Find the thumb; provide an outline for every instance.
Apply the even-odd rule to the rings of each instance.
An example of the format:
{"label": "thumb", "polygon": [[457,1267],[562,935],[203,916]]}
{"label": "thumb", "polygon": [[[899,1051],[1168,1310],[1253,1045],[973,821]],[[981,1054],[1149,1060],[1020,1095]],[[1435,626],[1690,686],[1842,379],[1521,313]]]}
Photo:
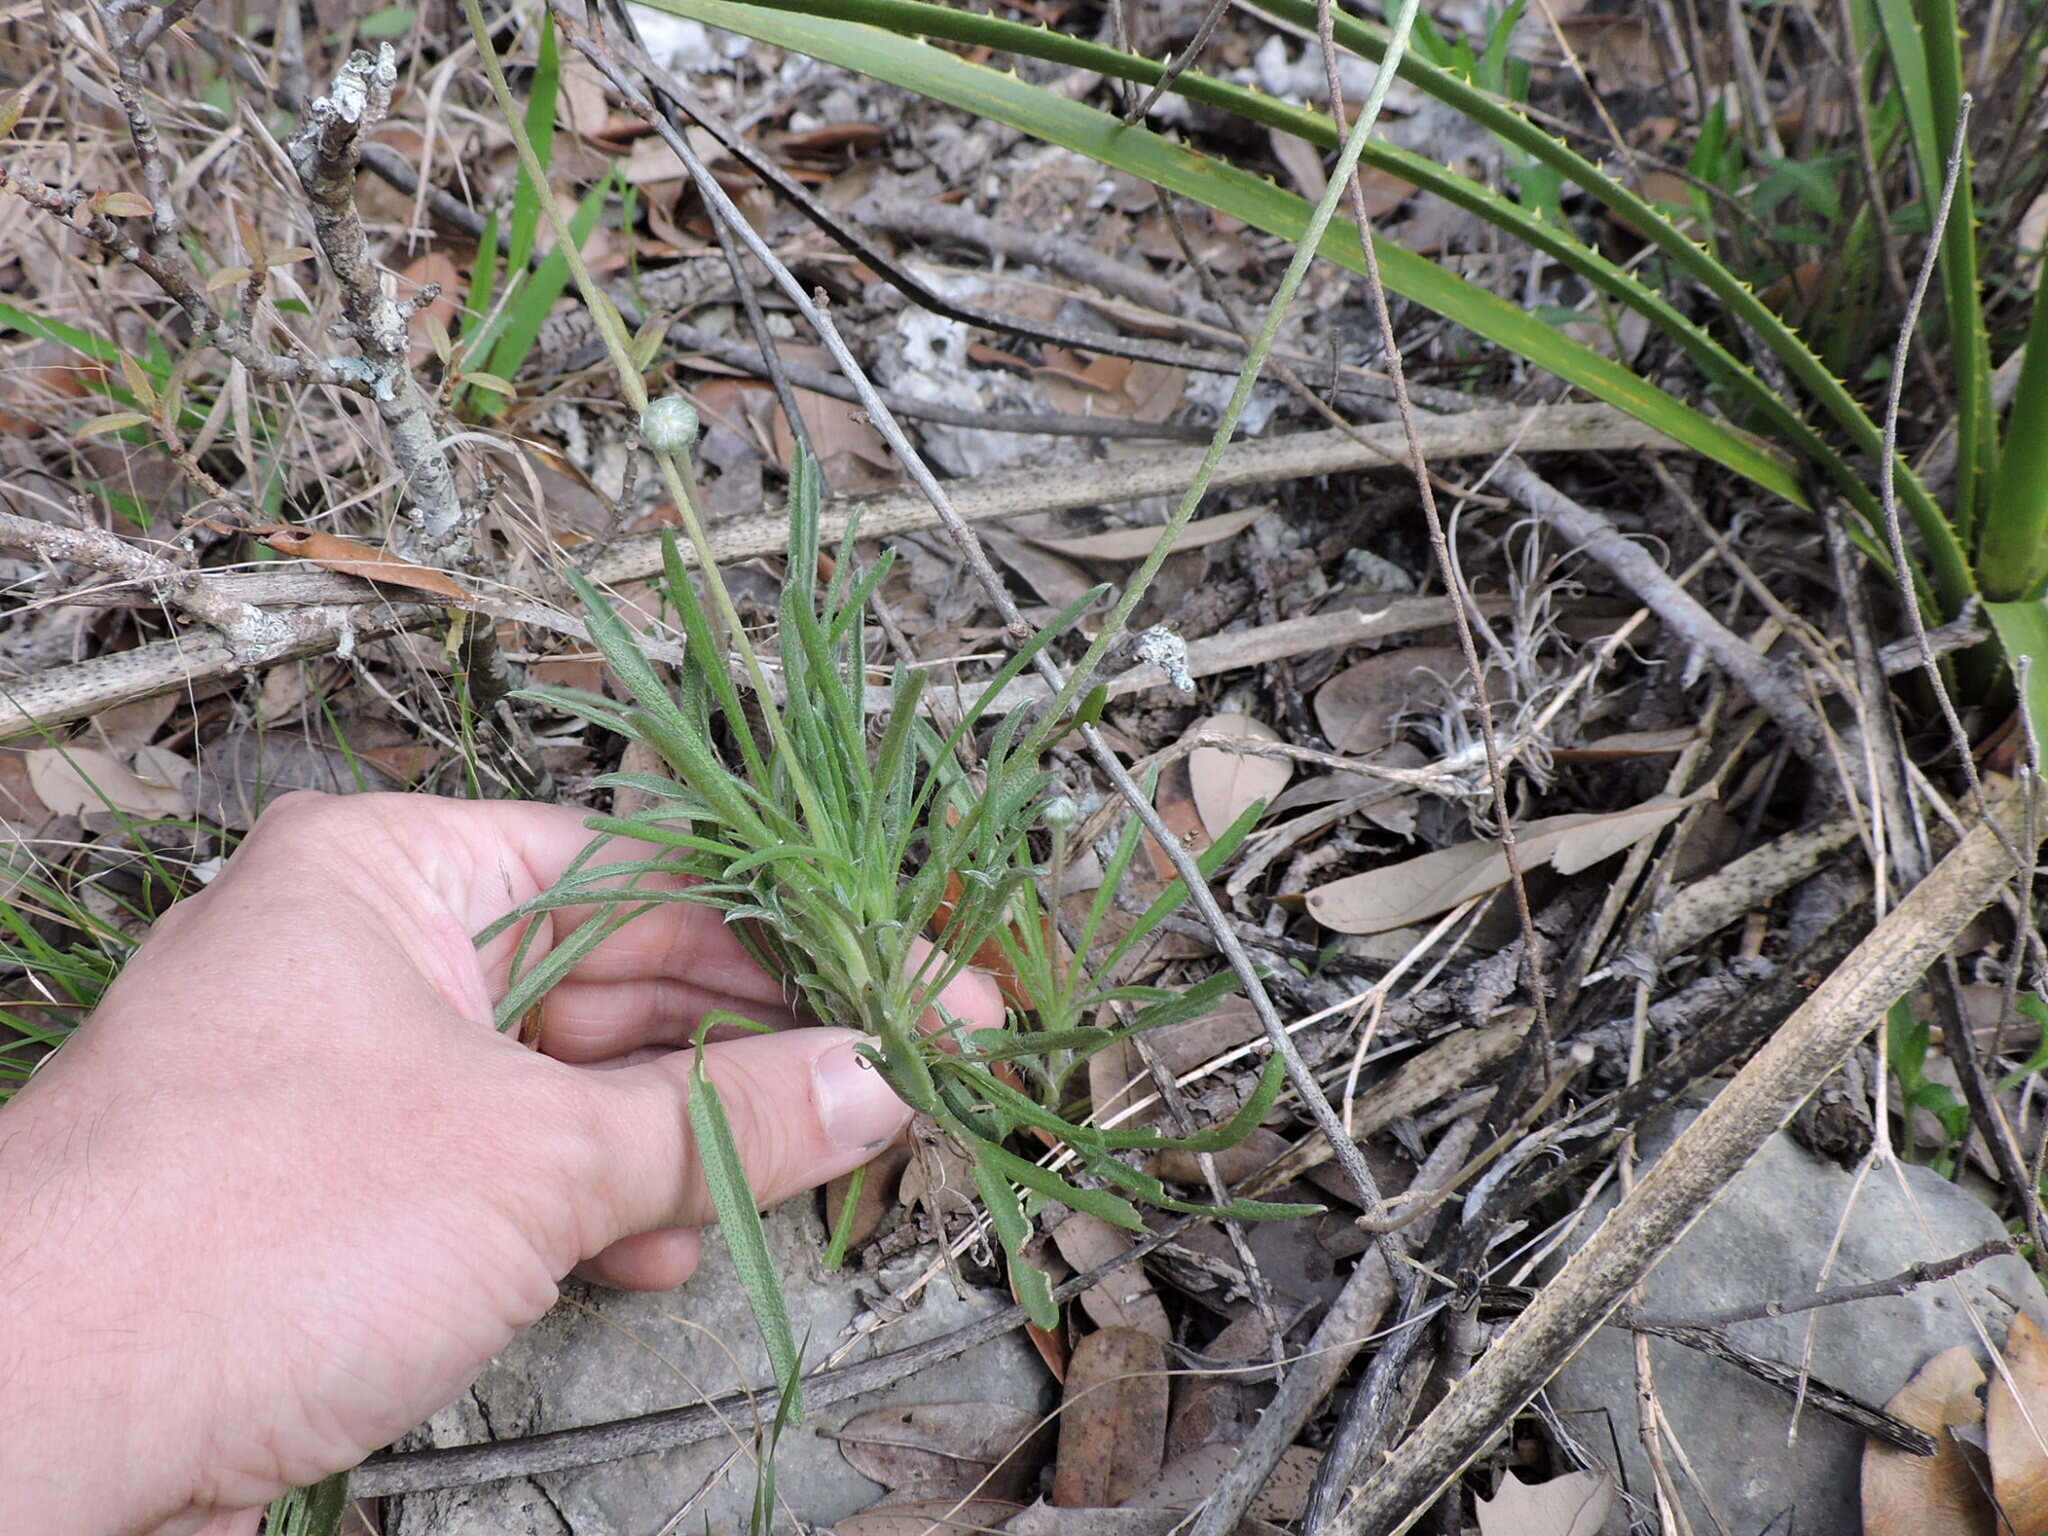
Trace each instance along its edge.
{"label": "thumb", "polygon": [[[705,1072],[717,1092],[758,1206],[767,1208],[863,1164],[907,1127],[912,1113],[855,1048],[866,1037],[845,1029],[810,1027],[710,1044],[704,1050]],[[708,1224],[717,1218],[702,1172],[688,1113],[696,1052],[680,1051],[633,1066],[591,1074],[601,1095],[604,1150],[599,1176],[606,1185],[598,1208],[610,1211],[610,1231],[597,1233],[600,1247],[635,1233]]]}

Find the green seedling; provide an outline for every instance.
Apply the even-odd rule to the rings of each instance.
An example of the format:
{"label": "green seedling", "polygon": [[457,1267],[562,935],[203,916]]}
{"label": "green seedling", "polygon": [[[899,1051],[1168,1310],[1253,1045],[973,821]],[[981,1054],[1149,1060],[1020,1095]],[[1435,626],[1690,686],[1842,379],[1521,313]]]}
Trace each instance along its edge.
{"label": "green seedling", "polygon": [[[753,954],[821,1020],[863,1031],[872,1063],[899,1095],[968,1151],[1020,1297],[1046,1326],[1055,1319],[1045,1279],[1025,1259],[1024,1197],[1051,1199],[1129,1229],[1141,1228],[1140,1208],[1195,1210],[1119,1154],[1173,1148],[1217,1151],[1246,1137],[1272,1105],[1284,1081],[1277,1060],[1230,1123],[1189,1138],[1086,1124],[1065,1106],[1075,1068],[1112,1041],[1212,1009],[1235,983],[1223,977],[1184,992],[1120,984],[1123,961],[1186,897],[1176,883],[1097,957],[1090,954],[1139,844],[1135,820],[1117,843],[1099,896],[1068,959],[1037,896],[1041,846],[1061,861],[1074,818],[1018,713],[1000,721],[971,769],[964,752],[997,697],[1045,645],[1069,633],[1102,593],[1088,592],[1012,655],[956,721],[925,710],[925,673],[897,663],[880,682],[867,660],[866,607],[889,569],[889,557],[860,572],[850,528],[829,582],[820,582],[820,491],[816,462],[800,456],[791,482],[789,571],[776,625],[776,681],[743,699],[713,618],[673,537],[666,548],[666,589],[688,643],[673,685],[657,673],[636,636],[596,590],[577,580],[592,635],[631,702],[553,688],[529,694],[655,749],[673,776],[613,775],[603,782],[649,796],[648,810],[590,820],[602,843],[628,838],[666,852],[635,864],[585,862],[489,933],[540,911],[594,904],[599,911],[516,983],[499,1014],[507,1026],[625,919],[666,900],[718,907]],[[998,946],[1030,1007],[1014,1009],[1003,1029],[970,1030],[943,1008],[943,991],[988,944]],[[738,1174],[725,1231],[744,1272],[773,1273]],[[780,1375],[790,1330],[778,1297],[748,1281]],[[1065,1165],[1057,1170],[1011,1148],[1021,1133],[1054,1141]],[[1236,1202],[1227,1214],[1250,1219],[1303,1214],[1312,1207]],[[1256,806],[1208,852],[1207,868],[1227,857],[1257,817]],[[673,449],[671,410],[656,407],[650,435]],[[689,885],[636,883],[654,872],[690,875]]]}

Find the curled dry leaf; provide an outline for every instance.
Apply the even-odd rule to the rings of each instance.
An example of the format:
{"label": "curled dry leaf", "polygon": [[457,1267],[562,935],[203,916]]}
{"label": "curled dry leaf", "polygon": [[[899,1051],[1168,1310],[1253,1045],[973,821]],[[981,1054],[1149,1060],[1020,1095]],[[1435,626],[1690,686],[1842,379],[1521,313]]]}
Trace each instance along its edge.
{"label": "curled dry leaf", "polygon": [[[1222,835],[1254,801],[1269,801],[1285,788],[1293,772],[1289,759],[1237,752],[1221,748],[1201,747],[1189,754],[1188,769],[1193,798],[1205,832],[1212,840]],[[1224,713],[1205,718],[1192,727],[1190,735],[1215,734],[1256,741],[1279,741],[1278,734],[1264,723],[1244,714]]]}
{"label": "curled dry leaf", "polygon": [[[1307,893],[1308,913],[1323,926],[1345,933],[1368,934],[1388,931],[1433,917],[1506,883],[1510,871],[1500,843],[1483,840],[1457,845],[1327,884]],[[1524,873],[1548,863],[1565,875],[1577,873],[1657,833],[1702,796],[1660,796],[1618,812],[1576,814],[1533,820],[1517,828],[1517,853]]]}
{"label": "curled dry leaf", "polygon": [[1981,1423],[1984,1409],[1977,1395],[1985,1376],[1968,1347],[1959,1345],[1934,1357],[1885,1405],[1892,1415],[1936,1437],[1938,1448],[1934,1457],[1920,1457],[1871,1438],[1866,1444],[1860,1477],[1865,1536],[1994,1536],[1996,1518],[1968,1461],[1966,1448],[1950,1431]]}
{"label": "curled dry leaf", "polygon": [[[1099,534],[1069,537],[1028,536],[1031,542],[1071,559],[1111,561],[1141,560],[1149,556],[1166,530],[1161,526],[1145,526],[1110,530]],[[1268,502],[1188,523],[1172,547],[1177,553],[1197,549],[1231,538],[1271,511],[1275,504]]]}
{"label": "curled dry leaf", "polygon": [[1606,1477],[1591,1471],[1578,1471],[1537,1484],[1527,1484],[1511,1473],[1505,1476],[1494,1498],[1474,1501],[1481,1536],[1600,1536],[1614,1497],[1614,1487]]}
{"label": "curled dry leaf", "polygon": [[1007,1500],[1020,1496],[1035,1479],[1051,1436],[1038,1413],[1006,1404],[979,1402],[945,1402],[884,1407],[853,1417],[833,1436],[846,1460],[857,1472],[894,1492],[911,1489],[923,1496],[982,1497]]}
{"label": "curled dry leaf", "polygon": [[1074,1349],[1064,1388],[1051,1502],[1066,1508],[1103,1508],[1121,1505],[1157,1475],[1163,1463],[1169,1395],[1165,1346],[1157,1337],[1133,1328],[1107,1328],[1083,1338]]}
{"label": "curled dry leaf", "polygon": [[[83,746],[33,749],[22,754],[29,781],[37,798],[54,814],[81,816],[106,813],[111,808],[126,815],[148,818],[188,815],[192,807],[181,782],[163,783],[157,777],[169,767],[160,756],[146,761],[140,774],[104,750]],[[183,765],[175,752],[164,755]]]}
{"label": "curled dry leaf", "polygon": [[277,524],[268,528],[254,530],[269,547],[285,555],[306,559],[329,570],[381,583],[425,592],[453,601],[468,601],[471,595],[448,573],[408,561],[389,552],[335,535]]}
{"label": "curled dry leaf", "polygon": [[[1079,1297],[1083,1309],[1099,1327],[1130,1327],[1167,1342],[1171,1337],[1171,1328],[1164,1309],[1141,1263],[1126,1263]],[[1051,1234],[1062,1257],[1077,1272],[1084,1272],[1123,1257],[1133,1245],[1128,1237],[1112,1225],[1084,1211],[1070,1214]]]}
{"label": "curled dry leaf", "polygon": [[2024,1313],[2018,1313],[2010,1328],[2003,1353],[2005,1369],[1994,1376],[1987,1395],[1986,1424],[1994,1492],[2001,1510],[2017,1536],[2044,1536],[2048,1531],[2048,1336]]}

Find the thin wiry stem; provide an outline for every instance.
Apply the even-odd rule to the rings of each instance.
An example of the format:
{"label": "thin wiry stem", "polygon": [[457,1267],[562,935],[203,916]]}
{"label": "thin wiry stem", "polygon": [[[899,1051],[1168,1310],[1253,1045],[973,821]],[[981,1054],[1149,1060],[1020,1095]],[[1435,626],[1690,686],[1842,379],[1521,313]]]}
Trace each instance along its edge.
{"label": "thin wiry stem", "polygon": [[[1545,985],[1545,950],[1535,924],[1507,798],[1505,770],[1495,729],[1484,667],[1479,657],[1472,621],[1473,602],[1447,537],[1406,383],[1402,355],[1381,278],[1365,200],[1354,165],[1340,169],[1358,229],[1366,266],[1367,284],[1379,330],[1385,361],[1436,560],[1452,599],[1460,647],[1473,685],[1498,830],[1524,940],[1541,1062],[1548,1073],[1551,1032]],[[1331,0],[1318,0],[1318,29],[1334,117],[1342,122],[1343,100]],[[1384,61],[1374,87],[1387,78],[1397,60]]]}

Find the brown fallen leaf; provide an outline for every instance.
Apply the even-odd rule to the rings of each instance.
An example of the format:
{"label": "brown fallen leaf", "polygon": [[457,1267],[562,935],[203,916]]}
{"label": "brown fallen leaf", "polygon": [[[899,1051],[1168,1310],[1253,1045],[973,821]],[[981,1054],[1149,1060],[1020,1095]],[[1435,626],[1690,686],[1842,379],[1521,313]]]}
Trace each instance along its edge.
{"label": "brown fallen leaf", "polygon": [[[1171,1328],[1164,1309],[1141,1263],[1126,1263],[1079,1297],[1083,1309],[1099,1327],[1132,1327],[1165,1341],[1171,1339]],[[1073,1212],[1053,1230],[1052,1240],[1063,1258],[1077,1272],[1084,1272],[1124,1257],[1133,1245],[1128,1236],[1103,1220],[1084,1212]]]}
{"label": "brown fallen leaf", "polygon": [[1969,1347],[1959,1345],[1934,1357],[1885,1405],[1892,1415],[1936,1437],[1938,1447],[1934,1457],[1920,1457],[1872,1438],[1867,1441],[1860,1473],[1864,1536],[1993,1536],[1997,1520],[1968,1461],[1965,1446],[1949,1432],[1981,1423],[1984,1410],[1977,1394],[1985,1378]]}
{"label": "brown fallen leaf", "polygon": [[1084,1507],[1066,1508],[1043,1502],[1029,1506],[1013,1517],[1004,1528],[1012,1536],[1164,1536],[1187,1521],[1186,1512],[1173,1510]]}
{"label": "brown fallen leaf", "polygon": [[259,535],[267,546],[282,554],[306,560],[330,570],[380,583],[426,592],[453,601],[468,601],[471,595],[448,573],[408,561],[391,553],[341,536],[283,525],[249,530]]}
{"label": "brown fallen leaf", "polygon": [[295,789],[334,794],[398,790],[402,783],[369,762],[303,736],[276,730],[232,730],[207,745],[183,786],[196,813],[220,825],[246,831],[271,801]]}
{"label": "brown fallen leaf", "polygon": [[1575,874],[1630,847],[1665,827],[1691,805],[1711,796],[1711,791],[1684,797],[1658,796],[1616,812],[1582,813],[1542,819],[1529,824],[1526,838],[1518,836],[1518,844],[1526,841],[1532,862],[1547,862],[1562,875]]}
{"label": "brown fallen leaf", "polygon": [[[1201,747],[1189,754],[1188,769],[1192,793],[1203,827],[1212,841],[1220,836],[1256,801],[1271,801],[1292,778],[1293,766],[1289,759],[1236,752],[1221,748]],[[1204,718],[1190,728],[1189,735],[1213,734],[1258,741],[1279,741],[1278,733],[1265,723],[1245,714],[1225,713]]]}
{"label": "brown fallen leaf", "polygon": [[1476,1499],[1475,1505],[1481,1536],[1599,1536],[1614,1499],[1613,1483],[1600,1474],[1581,1470],[1537,1484],[1525,1483],[1512,1473],[1506,1474],[1493,1499]]}
{"label": "brown fallen leaf", "polygon": [[1040,1413],[1006,1404],[981,1402],[944,1402],[880,1408],[854,1417],[832,1435],[848,1463],[863,1476],[895,1492],[914,1489],[921,1497],[984,1497],[1009,1501],[1024,1493],[1035,1480],[1052,1436]]}
{"label": "brown fallen leaf", "polygon": [[[1363,934],[1385,932],[1433,917],[1506,883],[1510,871],[1500,843],[1478,839],[1319,886],[1306,895],[1306,909],[1316,921],[1341,933]],[[1655,834],[1701,797],[1660,796],[1618,812],[1578,813],[1530,821],[1517,828],[1517,856],[1524,872],[1549,864],[1563,874],[1574,874]]]}
{"label": "brown fallen leaf", "polygon": [[408,355],[410,365],[417,368],[434,355],[433,328],[438,326],[444,336],[456,322],[466,281],[453,258],[443,250],[437,248],[424,253],[402,271],[402,290],[409,299],[429,283],[440,285],[440,292],[430,304],[415,314],[419,326],[413,334]]}
{"label": "brown fallen leaf", "polygon": [[2005,1371],[1994,1375],[1987,1395],[1986,1428],[1995,1497],[2015,1536],[2044,1536],[2048,1531],[2048,1369],[2048,1336],[2024,1313],[2018,1313],[2010,1327],[2004,1349]]}
{"label": "brown fallen leaf", "polygon": [[[1161,820],[1190,852],[1198,854],[1210,847],[1211,839],[1203,826],[1200,811],[1193,797],[1186,763],[1170,764],[1161,775],[1155,799],[1155,807]],[[1148,831],[1141,835],[1141,846],[1155,876],[1162,884],[1172,881],[1178,875],[1165,851]]]}
{"label": "brown fallen leaf", "polygon": [[81,816],[114,811],[141,818],[176,817],[189,814],[192,806],[181,782],[162,783],[162,759],[147,762],[140,774],[103,749],[81,746],[32,749],[22,754],[28,780],[37,798],[54,814]]}
{"label": "brown fallen leaf", "polygon": [[[909,1146],[899,1142],[884,1150],[865,1165],[848,1241],[848,1252],[856,1251],[872,1237],[883,1217],[898,1203],[900,1178],[912,1158]],[[837,1231],[853,1174],[846,1174],[829,1181],[826,1187],[826,1218],[829,1230]]]}
{"label": "brown fallen leaf", "polygon": [[[1234,1184],[1259,1172],[1288,1150],[1292,1143],[1276,1132],[1258,1128],[1236,1145],[1210,1155],[1218,1176],[1226,1185]],[[1170,1149],[1149,1155],[1145,1163],[1146,1172],[1169,1182],[1206,1189],[1206,1177],[1197,1154],[1179,1149]]]}
{"label": "brown fallen leaf", "polygon": [[1315,694],[1314,705],[1318,725],[1336,752],[1351,755],[1370,753],[1393,742],[1399,716],[1425,699],[1441,697],[1465,675],[1464,656],[1456,648],[1427,646],[1374,653],[1331,677]]}
{"label": "brown fallen leaf", "polygon": [[[1163,1467],[1158,1476],[1130,1502],[1133,1507],[1191,1510],[1200,1506],[1238,1457],[1238,1446],[1211,1442],[1184,1453]],[[1265,1520],[1292,1521],[1302,1517],[1323,1453],[1303,1446],[1289,1446],[1248,1507],[1249,1514]]]}
{"label": "brown fallen leaf", "polygon": [[1169,1396],[1165,1346],[1157,1337],[1133,1328],[1108,1328],[1082,1338],[1073,1350],[1063,1394],[1052,1502],[1065,1508],[1119,1506],[1157,1475],[1163,1462]]}
{"label": "brown fallen leaf", "polygon": [[1575,747],[1556,749],[1552,754],[1555,761],[1581,763],[1608,762],[1642,757],[1672,755],[1682,751],[1700,737],[1696,726],[1682,726],[1668,729],[1618,733],[1582,743]]}
{"label": "brown fallen leaf", "polygon": [[1096,585],[1088,574],[1064,557],[1041,548],[1036,543],[999,529],[988,529],[981,534],[982,540],[1004,565],[1017,573],[1042,600],[1059,608],[1073,604]]}
{"label": "brown fallen leaf", "polygon": [[[1030,542],[1072,559],[1115,561],[1142,560],[1151,554],[1165,532],[1164,526],[1145,526],[1110,530],[1099,534],[1067,537],[1027,536]],[[1275,503],[1268,502],[1188,523],[1172,546],[1175,553],[1198,549],[1230,539],[1273,510]]]}

